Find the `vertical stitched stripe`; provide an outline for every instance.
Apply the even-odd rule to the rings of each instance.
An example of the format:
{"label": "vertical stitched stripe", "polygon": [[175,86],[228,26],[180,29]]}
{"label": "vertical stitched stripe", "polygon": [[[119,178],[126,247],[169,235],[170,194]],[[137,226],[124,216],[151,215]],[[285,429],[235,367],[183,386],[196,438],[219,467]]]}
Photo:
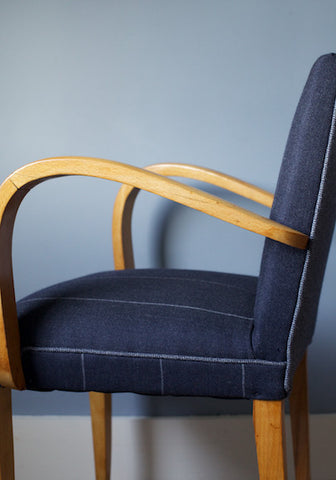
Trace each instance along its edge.
{"label": "vertical stitched stripe", "polygon": [[81,356],[81,361],[82,375],[83,391],[86,391],[86,379],[85,370],[84,357],[84,353],[82,353]]}
{"label": "vertical stitched stripe", "polygon": [[242,363],[241,365],[242,375],[242,396],[244,399],[246,394],[245,389],[245,364]]}
{"label": "vertical stitched stripe", "polygon": [[161,388],[161,395],[164,395],[164,381],[163,366],[163,362],[161,357],[160,360],[160,372]]}

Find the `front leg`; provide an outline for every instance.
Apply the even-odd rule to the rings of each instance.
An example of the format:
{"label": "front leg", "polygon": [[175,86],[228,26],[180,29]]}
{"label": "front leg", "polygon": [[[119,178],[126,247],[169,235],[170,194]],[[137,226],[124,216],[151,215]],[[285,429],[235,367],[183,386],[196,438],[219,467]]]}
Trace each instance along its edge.
{"label": "front leg", "polygon": [[11,389],[0,387],[0,480],[14,480],[14,453],[13,438],[12,417],[11,394]]}
{"label": "front leg", "polygon": [[253,416],[258,463],[259,473],[260,480],[287,480],[286,448],[285,441],[284,412],[284,401],[273,401],[253,400]]}
{"label": "front leg", "polygon": [[96,480],[110,480],[111,462],[111,394],[94,392],[90,392],[90,401],[91,413],[92,429],[94,449]]}

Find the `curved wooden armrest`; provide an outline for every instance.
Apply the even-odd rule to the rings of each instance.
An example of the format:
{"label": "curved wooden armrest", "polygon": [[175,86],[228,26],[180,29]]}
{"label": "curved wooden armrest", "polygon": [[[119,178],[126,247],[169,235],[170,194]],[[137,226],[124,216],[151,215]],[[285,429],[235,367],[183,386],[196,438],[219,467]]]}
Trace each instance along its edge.
{"label": "curved wooden armrest", "polygon": [[[169,163],[163,163],[161,164],[154,164],[146,167],[146,169],[165,176],[173,176],[187,178],[196,180],[211,184],[228,190],[239,195],[269,207],[273,204],[274,194],[236,178],[211,169],[192,165]],[[139,190],[127,185],[123,185],[119,191],[115,203],[113,217],[113,245],[115,268],[119,269],[134,268],[134,261],[131,230],[131,219],[135,200]],[[300,248],[306,248],[308,242],[308,238],[304,241],[300,247],[298,243],[289,242],[284,237],[280,238],[273,230],[271,233],[272,226],[279,225],[272,221],[229,203],[222,200],[225,204],[230,206],[237,214],[238,216],[242,213],[241,221],[235,222],[229,211],[227,217],[222,219],[241,227],[255,232],[278,241]],[[256,224],[261,220],[265,228],[259,229]]]}
{"label": "curved wooden armrest", "polygon": [[162,163],[148,166],[146,169],[165,176],[179,177],[192,179],[213,185],[227,190],[268,207],[272,207],[274,196],[273,194],[252,184],[241,180],[235,177],[219,172],[215,170],[193,165],[172,163]]}
{"label": "curved wooden armrest", "polygon": [[[94,158],[78,157],[63,157],[42,160],[29,164],[19,169],[6,179],[0,188],[0,352],[0,385],[12,388],[24,388],[25,384],[21,363],[19,330],[18,326],[12,270],[12,236],[16,214],[19,207],[26,194],[36,185],[51,178],[70,175],[82,175],[117,181],[131,187],[127,195],[128,199],[136,195],[134,188],[143,189],[229,222],[235,224],[298,248],[306,248],[308,237],[301,233],[243,209],[221,199],[150,171],[117,162]],[[125,219],[129,213],[127,206],[121,216]]]}

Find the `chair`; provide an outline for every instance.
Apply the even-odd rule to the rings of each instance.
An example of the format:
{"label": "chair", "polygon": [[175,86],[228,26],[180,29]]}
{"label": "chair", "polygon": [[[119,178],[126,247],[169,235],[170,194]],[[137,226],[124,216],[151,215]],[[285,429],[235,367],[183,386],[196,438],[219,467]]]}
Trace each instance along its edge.
{"label": "chair", "polygon": [[[74,157],[46,159],[25,166],[13,173],[0,187],[0,284],[1,306],[0,345],[0,480],[14,479],[11,409],[11,389],[86,391],[90,396],[97,480],[110,478],[111,428],[111,393],[116,392],[163,395],[195,395],[225,398],[244,398],[253,400],[253,417],[260,479],[287,479],[284,431],[284,401],[289,396],[291,413],[296,479],[309,479],[309,451],[306,352],[312,338],[321,287],[335,220],[336,149],[335,134],[336,54],[329,54],[318,59],[311,71],[294,117],[274,197],[269,193],[250,184],[206,168],[175,164],[161,164],[142,169],[107,160]],[[11,249],[12,234],[16,213],[25,195],[41,182],[64,175],[83,175],[113,180],[123,184],[116,199],[113,217],[113,241],[116,271],[97,273],[55,285],[32,294],[16,303],[13,283]],[[216,272],[169,269],[134,269],[131,234],[131,220],[133,205],[141,188],[262,235],[266,237],[259,277]],[[221,187],[270,207],[270,218],[265,218],[212,195],[169,178],[170,176],[191,178]]]}

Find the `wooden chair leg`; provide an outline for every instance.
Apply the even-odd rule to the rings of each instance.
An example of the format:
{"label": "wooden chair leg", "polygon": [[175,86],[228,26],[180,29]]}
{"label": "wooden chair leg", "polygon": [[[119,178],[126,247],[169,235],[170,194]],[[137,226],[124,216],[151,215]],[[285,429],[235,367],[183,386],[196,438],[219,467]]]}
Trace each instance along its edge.
{"label": "wooden chair leg", "polygon": [[96,480],[110,480],[111,462],[111,394],[107,394],[94,392],[89,393],[90,398],[91,418],[94,449]]}
{"label": "wooden chair leg", "polygon": [[284,401],[270,401],[254,400],[253,405],[253,416],[257,455],[258,460],[259,476],[260,480],[287,480],[287,475],[286,448],[285,441],[284,412]]}
{"label": "wooden chair leg", "polygon": [[309,414],[308,401],[307,378],[307,359],[305,355],[298,368],[294,377],[293,388],[290,397],[290,405],[291,425],[293,442],[293,446],[296,480],[310,480],[310,459],[309,436]]}
{"label": "wooden chair leg", "polygon": [[0,387],[0,480],[14,480],[14,454],[13,437],[12,418],[11,395],[11,390],[9,389]]}

